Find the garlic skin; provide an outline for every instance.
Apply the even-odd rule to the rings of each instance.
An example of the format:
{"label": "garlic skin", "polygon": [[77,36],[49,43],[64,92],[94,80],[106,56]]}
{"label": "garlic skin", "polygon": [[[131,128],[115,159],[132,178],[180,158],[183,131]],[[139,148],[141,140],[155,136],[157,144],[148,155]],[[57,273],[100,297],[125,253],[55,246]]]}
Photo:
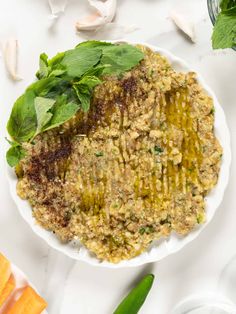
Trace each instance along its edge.
{"label": "garlic skin", "polygon": [[6,41],[5,46],[3,49],[4,53],[4,59],[6,68],[8,73],[12,80],[17,81],[23,79],[17,74],[17,70],[18,52],[18,41],[15,39],[10,39]]}
{"label": "garlic skin", "polygon": [[194,43],[196,42],[196,36],[195,32],[194,25],[186,16],[174,10],[172,10],[169,15],[170,17],[178,28],[184,33],[187,35],[190,40]]}
{"label": "garlic skin", "polygon": [[80,33],[80,36],[87,40],[92,40],[90,39],[97,40],[104,40],[105,37],[108,40],[115,40],[120,39],[125,37],[125,35],[134,32],[138,30],[138,27],[135,25],[124,25],[116,23],[111,22],[93,31],[92,30],[88,31],[84,31]]}
{"label": "garlic skin", "polygon": [[53,17],[56,18],[62,13],[64,12],[67,4],[67,0],[48,0],[52,14]]}
{"label": "garlic skin", "polygon": [[79,31],[83,30],[86,31],[93,31],[109,23],[111,23],[115,16],[117,4],[117,0],[88,0],[90,6],[94,8],[97,11],[81,20],[76,23],[76,29]]}

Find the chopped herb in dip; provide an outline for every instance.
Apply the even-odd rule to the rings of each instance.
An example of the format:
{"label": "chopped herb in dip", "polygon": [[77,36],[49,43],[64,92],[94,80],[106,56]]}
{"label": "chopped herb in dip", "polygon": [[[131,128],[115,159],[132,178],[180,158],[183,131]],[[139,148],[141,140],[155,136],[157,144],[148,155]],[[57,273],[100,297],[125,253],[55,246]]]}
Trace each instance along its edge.
{"label": "chopped herb in dip", "polygon": [[104,156],[104,154],[101,150],[100,152],[96,152],[95,155],[96,157],[100,157]]}

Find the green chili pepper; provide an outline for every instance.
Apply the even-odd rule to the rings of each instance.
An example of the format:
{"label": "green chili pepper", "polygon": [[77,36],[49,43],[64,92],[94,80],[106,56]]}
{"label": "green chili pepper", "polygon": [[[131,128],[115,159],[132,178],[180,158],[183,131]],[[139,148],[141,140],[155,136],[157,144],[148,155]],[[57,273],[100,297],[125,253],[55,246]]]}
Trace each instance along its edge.
{"label": "green chili pepper", "polygon": [[145,301],[146,298],[152,286],[154,279],[154,275],[152,274],[147,274],[138,284],[123,300],[117,308],[113,314],[137,314]]}

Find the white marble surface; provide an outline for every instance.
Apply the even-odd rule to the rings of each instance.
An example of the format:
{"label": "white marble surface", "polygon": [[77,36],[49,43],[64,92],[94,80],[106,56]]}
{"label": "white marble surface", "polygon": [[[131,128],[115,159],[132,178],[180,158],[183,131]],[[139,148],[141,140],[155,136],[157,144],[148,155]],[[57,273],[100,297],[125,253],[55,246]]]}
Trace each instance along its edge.
{"label": "white marble surface", "polygon": [[[32,80],[38,63],[38,56],[43,50],[52,56],[58,51],[70,48],[83,38],[75,33],[74,25],[78,17],[84,15],[88,10],[85,0],[70,0],[65,14],[53,29],[48,30],[48,22],[49,8],[46,0],[0,0],[0,41],[10,36],[18,38],[20,47],[20,58],[19,71],[24,80],[15,84],[7,78],[2,60],[0,57],[0,145],[1,149],[0,160],[1,165],[0,178],[0,250],[4,253],[28,275],[33,283],[48,301],[50,314],[110,314],[121,298],[142,274],[151,271],[157,276],[154,286],[140,314],[168,314],[176,303],[189,294],[201,291],[216,290],[219,277],[225,264],[236,254],[236,214],[235,203],[236,169],[235,163],[236,111],[236,90],[235,86],[236,70],[236,52],[230,50],[213,52],[210,45],[211,26],[207,11],[206,0],[118,0],[118,10],[116,21],[123,24],[138,26],[138,30],[127,35],[126,38],[138,41],[143,41],[163,47],[183,58],[199,71],[216,94],[225,111],[231,132],[233,159],[230,182],[219,210],[212,222],[195,241],[178,253],[169,257],[158,263],[131,269],[110,270],[92,267],[83,263],[75,262],[49,248],[41,239],[37,238],[19,215],[13,202],[10,197],[5,172],[5,126],[14,100]],[[175,6],[184,8],[196,25],[197,42],[194,46],[178,32],[168,17],[168,11]]]}

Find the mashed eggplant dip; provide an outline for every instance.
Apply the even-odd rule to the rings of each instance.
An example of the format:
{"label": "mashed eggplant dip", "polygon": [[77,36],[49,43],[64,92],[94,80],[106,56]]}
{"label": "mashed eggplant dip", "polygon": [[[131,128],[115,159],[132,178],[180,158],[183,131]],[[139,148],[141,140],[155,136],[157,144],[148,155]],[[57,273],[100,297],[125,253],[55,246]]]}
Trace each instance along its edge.
{"label": "mashed eggplant dip", "polygon": [[175,71],[165,57],[143,46],[136,46],[144,53],[144,57],[138,65],[121,75],[105,75],[101,83],[94,88],[90,108],[87,112],[79,111],[69,120],[58,127],[39,134],[35,137],[33,142],[24,143],[23,148],[27,153],[16,168],[18,178],[17,191],[19,196],[30,202],[36,222],[46,229],[53,232],[63,242],[78,240],[101,260],[117,263],[123,260],[130,259],[146,251],[153,241],[170,235],[172,231],[184,236],[191,232],[197,225],[205,222],[205,197],[217,183],[221,163],[222,149],[214,133],[214,106],[213,101],[198,82],[194,72],[184,73]]}

